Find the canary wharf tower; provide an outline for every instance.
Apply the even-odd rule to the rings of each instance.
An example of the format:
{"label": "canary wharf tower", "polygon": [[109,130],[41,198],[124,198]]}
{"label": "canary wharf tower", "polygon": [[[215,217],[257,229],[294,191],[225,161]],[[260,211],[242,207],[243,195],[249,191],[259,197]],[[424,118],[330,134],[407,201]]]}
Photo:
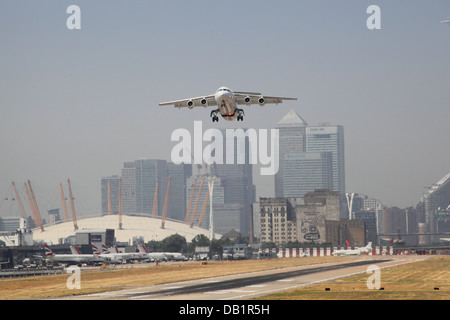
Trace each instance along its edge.
{"label": "canary wharf tower", "polygon": [[277,128],[279,131],[279,169],[274,179],[275,197],[284,197],[283,191],[284,187],[283,177],[285,157],[286,154],[298,154],[306,151],[305,138],[306,127],[307,125],[306,121],[299,116],[292,108],[277,124]]}

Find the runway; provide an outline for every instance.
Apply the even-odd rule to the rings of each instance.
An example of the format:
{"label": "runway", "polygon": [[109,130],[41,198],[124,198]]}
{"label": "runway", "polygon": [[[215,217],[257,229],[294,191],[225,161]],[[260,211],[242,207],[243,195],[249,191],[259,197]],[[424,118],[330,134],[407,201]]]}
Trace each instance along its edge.
{"label": "runway", "polygon": [[89,300],[215,300],[242,300],[260,297],[268,294],[311,285],[317,283],[330,281],[351,275],[366,272],[368,266],[373,265],[383,268],[411,262],[424,258],[416,256],[361,256],[360,260],[352,262],[340,263],[325,263],[317,265],[311,265],[273,270],[217,277],[172,283],[162,285],[146,286],[109,292],[70,297],[70,299]]}

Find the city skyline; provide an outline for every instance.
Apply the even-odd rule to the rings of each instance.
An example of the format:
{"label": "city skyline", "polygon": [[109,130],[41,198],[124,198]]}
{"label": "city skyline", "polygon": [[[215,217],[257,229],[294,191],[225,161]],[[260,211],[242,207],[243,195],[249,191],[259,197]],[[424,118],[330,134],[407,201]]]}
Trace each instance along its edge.
{"label": "city skyline", "polygon": [[[117,180],[123,176],[125,176],[125,181],[132,179],[132,180],[136,180],[136,167],[139,166],[143,167],[143,163],[159,163],[163,167],[163,171],[167,173],[169,166],[175,168],[180,166],[184,167],[187,165],[180,165],[171,163],[170,160],[158,159],[149,159],[145,158],[131,161],[125,161],[121,170],[118,170],[122,173],[113,172],[108,176],[100,178],[100,201],[101,207],[98,212],[93,212],[89,215],[100,213],[106,214],[107,203],[105,201],[106,194],[107,181],[116,179]],[[235,166],[240,168],[238,171],[247,166],[246,164],[242,165],[229,165],[225,164],[219,165],[215,164],[210,167],[210,166],[192,164],[192,170],[189,171],[193,174],[188,178],[195,178],[204,175],[208,175],[217,176],[220,181],[220,177],[225,177],[226,172],[230,173],[228,167],[231,166]],[[127,190],[126,181],[123,187],[123,195],[124,211],[123,209],[124,214],[137,212],[140,213],[150,213],[150,210],[153,205],[153,198],[149,196],[146,200],[142,198],[137,202],[135,198],[131,207],[130,208],[129,203],[127,207],[127,194],[134,194],[136,191],[136,186],[132,186],[133,190]],[[290,161],[297,160],[299,157],[309,159],[309,158],[317,160],[321,157],[326,156],[330,158],[330,159],[324,162],[328,162],[331,166],[331,152],[318,152],[308,151],[310,152],[286,153],[285,155]],[[303,131],[305,135],[302,139],[305,143],[304,148],[306,150],[306,133],[310,128],[317,129],[330,127],[332,131],[340,128],[342,134],[343,130],[342,126],[335,126],[328,123],[320,123],[324,126],[319,126],[315,125],[309,126],[303,118],[302,120],[304,123]],[[162,211],[162,204],[167,184],[167,179],[169,174],[163,178],[162,187],[160,184],[159,189],[158,204],[157,208],[158,208],[157,216],[160,216]],[[296,112],[292,109],[283,116],[282,120],[288,118],[292,121],[292,115]],[[154,183],[149,183],[146,189],[152,189],[146,193],[154,195]],[[330,183],[329,178],[323,178],[322,182],[318,182],[317,188],[322,188],[321,183]],[[240,172],[231,174],[230,178],[233,179],[239,178],[241,176]],[[111,185],[112,194],[118,190],[118,182],[116,182],[117,185]],[[364,194],[371,199],[375,199],[383,205],[387,205],[381,199],[377,199],[369,195]],[[253,169],[249,176],[254,176],[258,166],[253,165]],[[57,206],[49,207],[48,206],[49,210],[54,209],[62,209],[59,202],[58,202]],[[187,199],[190,193],[189,191],[184,194],[185,199],[181,201],[187,202]],[[317,174],[317,172],[315,173],[312,172],[306,176],[310,178]],[[329,167],[328,171],[324,171],[324,174],[327,175],[333,170]],[[23,192],[19,192],[23,198],[22,201],[26,201]],[[280,120],[277,124],[277,129],[283,129],[280,126]],[[293,194],[289,194],[285,197],[298,197]],[[296,187],[289,186],[285,188],[295,190]],[[133,178],[129,177],[130,169],[134,172],[132,172]],[[182,221],[182,216],[178,217],[171,217]],[[290,176],[290,185],[293,181],[294,176]],[[203,203],[203,197],[201,197],[200,204],[200,208]],[[306,190],[310,192],[314,191],[314,188]],[[260,196],[256,196],[256,202],[258,202]],[[46,195],[47,196],[49,191],[48,189],[45,189]],[[224,172],[217,174],[218,169]],[[271,179],[274,180],[274,176],[267,176]],[[60,201],[60,192],[57,195],[59,201]],[[256,184],[256,192],[258,195],[258,187]],[[336,191],[340,188],[332,188],[332,190]],[[245,154],[247,158],[246,162],[248,162],[248,153]],[[222,129],[223,136],[225,136],[224,129]],[[117,202],[117,198],[112,200],[113,202]],[[171,190],[171,194],[175,194],[173,190]],[[46,210],[42,213],[46,216]],[[292,164],[290,167],[290,171],[292,171]],[[216,188],[215,193],[218,192],[218,188]],[[275,197],[275,195],[270,195],[269,197]],[[232,191],[229,187],[228,192]],[[248,150],[248,144],[245,149]],[[420,198],[417,202],[417,205],[420,201]],[[209,215],[209,206],[207,212]],[[140,206],[136,204],[140,202]],[[146,201],[146,205],[142,204]],[[144,171],[144,168],[139,171]],[[2,215],[5,216],[12,216],[10,215]],[[224,160],[226,156],[224,153]],[[246,168],[243,172],[248,170]],[[238,156],[235,154],[235,158]],[[332,181],[331,181],[331,185],[333,185]],[[235,194],[238,191],[234,191]],[[204,196],[204,192],[201,194]],[[361,191],[359,194],[363,194]],[[265,195],[260,197],[266,197]],[[292,174],[295,172],[290,172]],[[140,210],[137,209],[138,206]],[[298,125],[298,122],[295,124]],[[331,180],[333,179],[331,176]],[[280,161],[281,164],[281,158]]]}
{"label": "city skyline", "polygon": [[[0,100],[1,196],[10,195],[12,180],[20,186],[30,178],[44,211],[60,206],[59,182],[71,179],[78,215],[101,213],[100,178],[119,173],[124,162],[142,158],[170,159],[170,134],[177,128],[192,128],[194,120],[203,121],[205,128],[236,128],[236,123],[210,123],[208,112],[158,107],[158,103],[169,98],[189,96],[213,90],[222,85],[249,91],[259,89],[264,92],[297,97],[299,101],[273,106],[247,108],[243,127],[272,129],[291,108],[312,125],[327,122],[345,127],[346,154],[346,191],[367,194],[390,206],[406,207],[416,205],[428,187],[450,172],[447,121],[450,116],[449,100],[450,66],[448,62],[450,32],[448,25],[439,23],[450,15],[450,2],[438,0],[431,5],[422,1],[381,1],[346,2],[322,1],[318,3],[299,1],[227,3],[241,8],[231,16],[233,23],[223,25],[212,17],[224,4],[200,2],[144,3],[125,4],[118,1],[79,1],[82,20],[80,30],[68,30],[66,26],[68,2],[52,1],[41,3],[30,1],[0,3],[0,37],[2,44],[0,83],[2,90]],[[368,30],[366,8],[372,4],[381,6],[381,30]],[[257,196],[273,196],[273,177],[264,177],[254,174]],[[0,214],[5,217],[14,208],[3,197]],[[205,18],[184,24],[187,17],[199,15]]]}

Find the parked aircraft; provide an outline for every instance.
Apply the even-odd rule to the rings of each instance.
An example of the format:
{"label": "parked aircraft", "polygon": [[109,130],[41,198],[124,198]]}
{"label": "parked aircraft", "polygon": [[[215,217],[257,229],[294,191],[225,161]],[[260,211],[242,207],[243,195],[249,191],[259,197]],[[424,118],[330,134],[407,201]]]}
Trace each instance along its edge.
{"label": "parked aircraft", "polygon": [[55,254],[47,244],[44,244],[45,250],[45,256],[47,260],[61,264],[72,265],[76,265],[80,266],[84,263],[89,264],[97,263],[101,263],[102,259],[94,254],[81,254],[78,250],[78,254]]}
{"label": "parked aircraft", "polygon": [[372,242],[369,242],[367,246],[360,248],[351,249],[347,249],[337,250],[333,252],[334,257],[335,256],[344,255],[361,255],[361,254],[370,252],[371,249],[372,251]]}
{"label": "parked aircraft", "polygon": [[158,252],[149,252],[143,244],[139,244],[138,247],[140,254],[145,257],[152,261],[156,261],[157,260],[161,261],[164,260],[168,260],[168,258],[164,253]]}
{"label": "parked aircraft", "polygon": [[180,253],[176,252],[165,252],[163,253],[167,258],[168,260],[181,261],[186,261],[188,260],[187,257]]}
{"label": "parked aircraft", "polygon": [[121,258],[126,259],[127,262],[131,260],[139,260],[141,259],[141,255],[139,253],[133,252],[119,252],[117,245],[114,245],[114,248],[110,248],[114,251],[112,253],[110,249],[108,249],[103,243],[102,246],[102,252],[105,254],[109,253],[118,257],[123,257]]}
{"label": "parked aircraft", "polygon": [[103,243],[102,245],[101,243],[102,249],[101,251],[98,246],[96,244],[92,243],[91,244],[94,254],[95,255],[96,255],[103,259],[105,263],[118,264],[126,263],[127,257],[123,256],[123,255],[111,253],[106,247]]}

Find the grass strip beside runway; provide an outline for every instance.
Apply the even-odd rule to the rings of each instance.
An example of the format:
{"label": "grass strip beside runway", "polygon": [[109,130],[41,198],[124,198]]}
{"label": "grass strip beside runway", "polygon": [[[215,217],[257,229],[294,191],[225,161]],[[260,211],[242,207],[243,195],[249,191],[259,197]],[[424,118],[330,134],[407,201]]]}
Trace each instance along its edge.
{"label": "grass strip beside runway", "polygon": [[57,297],[78,295],[110,291],[136,287],[153,285],[188,280],[206,278],[218,276],[277,269],[288,269],[292,267],[344,261],[352,261],[358,259],[357,257],[333,257],[313,257],[265,260],[219,261],[209,261],[205,264],[198,262],[187,262],[166,264],[162,263],[157,266],[153,264],[127,265],[127,269],[112,270],[108,269],[93,268],[81,271],[81,289],[68,289],[66,285],[69,274],[28,277],[17,279],[0,279],[0,299],[24,299]]}
{"label": "grass strip beside runway", "polygon": [[450,300],[450,256],[435,256],[428,259],[421,261],[383,269],[381,269],[381,281],[380,286],[383,290],[368,289],[367,285],[367,281],[370,275],[365,273],[332,281],[327,283],[322,283],[307,287],[274,294],[259,298],[257,299],[276,300],[318,300],[322,299],[329,300],[417,300]]}

